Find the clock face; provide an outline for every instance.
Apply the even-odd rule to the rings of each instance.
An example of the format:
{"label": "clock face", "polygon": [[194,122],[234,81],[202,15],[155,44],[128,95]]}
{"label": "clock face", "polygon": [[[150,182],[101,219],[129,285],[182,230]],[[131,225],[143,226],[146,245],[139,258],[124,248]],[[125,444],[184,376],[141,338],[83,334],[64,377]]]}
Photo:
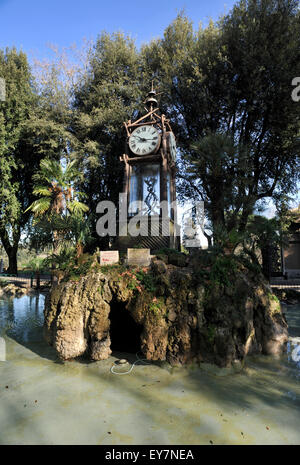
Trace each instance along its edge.
{"label": "clock face", "polygon": [[172,158],[173,161],[176,162],[176,155],[177,151],[175,137],[173,133],[174,132],[170,132],[169,134],[169,138],[168,140],[169,144],[169,148],[170,154]]}
{"label": "clock face", "polygon": [[129,145],[130,149],[134,154],[139,155],[146,155],[150,154],[155,151],[158,147],[160,143],[160,134],[157,129],[150,125],[145,125],[139,127],[132,132],[129,139]]}

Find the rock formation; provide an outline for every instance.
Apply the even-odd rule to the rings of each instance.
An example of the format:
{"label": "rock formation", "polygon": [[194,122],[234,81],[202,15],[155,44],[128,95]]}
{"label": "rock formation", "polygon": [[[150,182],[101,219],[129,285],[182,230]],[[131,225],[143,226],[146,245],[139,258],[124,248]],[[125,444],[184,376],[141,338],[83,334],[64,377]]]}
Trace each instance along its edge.
{"label": "rock formation", "polygon": [[21,297],[31,292],[33,290],[30,288],[24,287],[16,285],[13,283],[5,283],[4,285],[0,286],[0,297]]}
{"label": "rock formation", "polygon": [[147,360],[165,360],[174,365],[203,361],[226,367],[237,361],[242,361],[249,354],[257,353],[278,355],[284,350],[288,338],[287,325],[281,310],[279,302],[262,276],[258,277],[242,268],[232,273],[231,282],[224,284],[199,278],[192,266],[167,264],[156,258],[148,269],[130,269],[120,266],[114,266],[93,270],[76,280],[69,279],[53,288],[46,299],[44,331],[46,340],[53,346],[62,359],[72,359],[84,354],[88,355],[92,360],[104,360],[111,354],[111,338],[110,325],[111,309],[113,305],[120,312],[128,312],[136,324],[141,328],[140,348]]}

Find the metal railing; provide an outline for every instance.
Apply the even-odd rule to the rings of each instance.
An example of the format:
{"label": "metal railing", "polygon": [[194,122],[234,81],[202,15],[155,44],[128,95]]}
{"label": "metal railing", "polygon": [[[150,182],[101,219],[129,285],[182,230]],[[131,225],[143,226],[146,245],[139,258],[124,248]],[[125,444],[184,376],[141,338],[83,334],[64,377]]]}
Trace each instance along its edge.
{"label": "metal railing", "polygon": [[0,283],[2,282],[6,282],[9,284],[14,284],[22,287],[29,288],[37,288],[38,286],[38,282],[40,283],[40,287],[42,287],[46,284],[50,283],[51,281],[51,276],[49,275],[41,275],[39,279],[34,275],[12,276],[10,276],[0,275]]}

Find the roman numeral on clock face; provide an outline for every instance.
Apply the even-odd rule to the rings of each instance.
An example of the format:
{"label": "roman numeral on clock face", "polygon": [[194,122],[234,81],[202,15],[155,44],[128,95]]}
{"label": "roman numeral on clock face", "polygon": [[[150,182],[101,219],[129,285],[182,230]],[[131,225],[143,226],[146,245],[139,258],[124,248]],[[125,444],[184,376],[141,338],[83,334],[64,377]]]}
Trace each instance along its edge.
{"label": "roman numeral on clock face", "polygon": [[153,153],[155,149],[158,145],[159,139],[159,133],[157,129],[151,125],[144,125],[134,130],[130,136],[129,141],[129,146],[131,150],[134,154],[141,155],[145,155]]}

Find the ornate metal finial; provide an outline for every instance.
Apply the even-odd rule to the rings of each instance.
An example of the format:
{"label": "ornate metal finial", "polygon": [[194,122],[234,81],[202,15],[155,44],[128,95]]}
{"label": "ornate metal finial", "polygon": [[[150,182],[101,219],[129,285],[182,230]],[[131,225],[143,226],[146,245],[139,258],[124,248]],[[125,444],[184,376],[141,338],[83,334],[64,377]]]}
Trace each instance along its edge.
{"label": "ornate metal finial", "polygon": [[157,99],[155,98],[156,96],[156,91],[154,90],[153,83],[153,79],[151,82],[151,88],[150,92],[149,92],[145,102],[146,105],[148,110],[152,112],[153,108],[157,107],[158,103]]}

